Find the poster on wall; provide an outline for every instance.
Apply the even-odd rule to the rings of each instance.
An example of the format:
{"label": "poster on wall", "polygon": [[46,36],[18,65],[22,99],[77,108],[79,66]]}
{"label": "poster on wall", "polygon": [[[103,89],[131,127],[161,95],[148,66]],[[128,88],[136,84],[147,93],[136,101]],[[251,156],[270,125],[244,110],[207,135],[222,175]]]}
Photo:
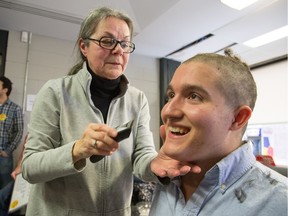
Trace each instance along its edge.
{"label": "poster on wall", "polygon": [[37,95],[33,95],[29,94],[30,95],[27,95],[26,107],[26,111],[32,111],[32,109],[36,96]]}
{"label": "poster on wall", "polygon": [[254,149],[253,150],[254,155],[264,155],[271,156],[275,162],[276,166],[283,166],[288,167],[288,156],[287,158],[288,152],[288,123],[279,123],[277,124],[259,124],[248,125],[246,132],[247,139],[252,141]]}

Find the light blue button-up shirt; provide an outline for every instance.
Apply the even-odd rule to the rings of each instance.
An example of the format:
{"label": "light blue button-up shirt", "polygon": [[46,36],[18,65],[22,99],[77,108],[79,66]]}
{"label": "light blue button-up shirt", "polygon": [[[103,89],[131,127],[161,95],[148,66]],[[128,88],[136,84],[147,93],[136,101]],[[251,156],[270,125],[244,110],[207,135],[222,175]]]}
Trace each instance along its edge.
{"label": "light blue button-up shirt", "polygon": [[150,216],[217,216],[269,216],[273,215],[278,216],[287,216],[288,179],[275,171],[256,161],[255,157],[253,154],[251,144],[246,143],[219,162],[206,173],[204,178],[197,189],[186,203],[180,188],[180,178],[173,179],[170,184],[166,185],[158,184],[154,194],[152,205],[150,211]]}

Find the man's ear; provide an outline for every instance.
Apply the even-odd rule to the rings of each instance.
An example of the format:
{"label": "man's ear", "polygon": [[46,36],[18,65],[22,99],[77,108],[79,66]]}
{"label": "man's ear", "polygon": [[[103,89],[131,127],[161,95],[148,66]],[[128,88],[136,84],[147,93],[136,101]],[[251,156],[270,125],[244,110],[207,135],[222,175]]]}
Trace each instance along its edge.
{"label": "man's ear", "polygon": [[237,130],[244,127],[246,125],[252,114],[252,111],[250,107],[248,106],[242,106],[236,110],[234,116],[234,122],[232,124],[230,129],[233,130]]}

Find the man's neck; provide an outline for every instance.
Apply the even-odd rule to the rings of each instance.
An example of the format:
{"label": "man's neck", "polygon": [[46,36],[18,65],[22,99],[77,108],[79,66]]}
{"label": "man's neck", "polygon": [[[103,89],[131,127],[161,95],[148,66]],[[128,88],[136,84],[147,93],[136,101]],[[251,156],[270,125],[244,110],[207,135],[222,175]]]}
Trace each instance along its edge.
{"label": "man's neck", "polygon": [[196,164],[201,167],[201,172],[199,173],[193,173],[191,172],[181,177],[181,189],[185,198],[186,201],[190,200],[189,199],[196,190],[205,176],[206,172],[212,168],[221,158],[215,158],[213,159],[207,160],[200,162],[194,164]]}
{"label": "man's neck", "polygon": [[181,177],[181,189],[186,201],[187,202],[190,198],[192,195],[196,190],[202,180],[203,180],[205,173],[202,172],[198,174],[193,173],[189,173],[184,176]]}
{"label": "man's neck", "polygon": [[8,97],[0,97],[0,104],[4,104],[8,99]]}

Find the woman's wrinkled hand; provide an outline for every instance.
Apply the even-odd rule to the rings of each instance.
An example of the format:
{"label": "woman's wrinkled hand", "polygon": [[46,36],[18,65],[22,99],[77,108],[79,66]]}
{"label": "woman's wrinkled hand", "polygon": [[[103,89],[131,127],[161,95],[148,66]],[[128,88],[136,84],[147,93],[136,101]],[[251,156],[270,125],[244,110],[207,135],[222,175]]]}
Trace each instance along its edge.
{"label": "woman's wrinkled hand", "polygon": [[89,157],[93,155],[102,155],[104,156],[113,154],[119,147],[119,144],[112,138],[116,137],[117,133],[116,129],[113,128],[105,124],[100,124],[90,123],[86,128],[83,133],[82,138],[76,141],[73,148],[72,154],[74,163],[82,159],[88,158]]}

